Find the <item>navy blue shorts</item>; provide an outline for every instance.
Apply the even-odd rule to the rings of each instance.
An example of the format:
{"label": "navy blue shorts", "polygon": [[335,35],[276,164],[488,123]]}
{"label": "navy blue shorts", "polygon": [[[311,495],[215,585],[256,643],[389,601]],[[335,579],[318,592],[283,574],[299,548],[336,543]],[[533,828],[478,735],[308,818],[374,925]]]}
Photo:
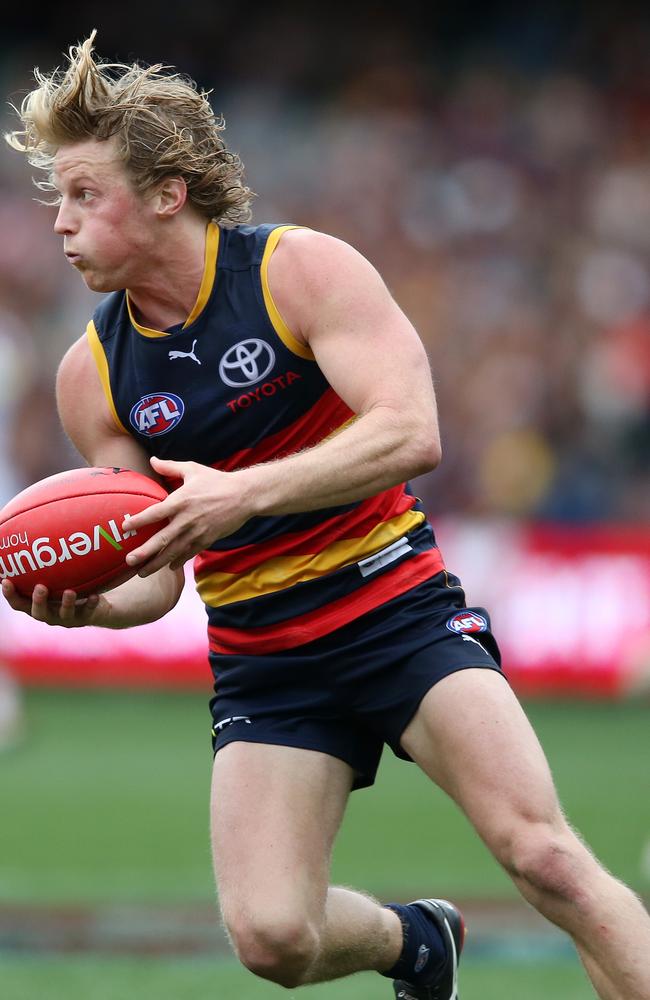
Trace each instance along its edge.
{"label": "navy blue shorts", "polygon": [[466,608],[464,592],[457,578],[444,572],[323,637],[291,649],[265,655],[209,655],[215,679],[215,695],[210,704],[213,720],[213,747],[215,752],[234,740],[291,746],[324,752],[346,761],[356,773],[355,788],[373,785],[384,743],[399,757],[409,760],[399,741],[425,695],[438,680],[461,669],[481,667],[500,671],[500,652],[490,630],[489,614],[481,607]]}

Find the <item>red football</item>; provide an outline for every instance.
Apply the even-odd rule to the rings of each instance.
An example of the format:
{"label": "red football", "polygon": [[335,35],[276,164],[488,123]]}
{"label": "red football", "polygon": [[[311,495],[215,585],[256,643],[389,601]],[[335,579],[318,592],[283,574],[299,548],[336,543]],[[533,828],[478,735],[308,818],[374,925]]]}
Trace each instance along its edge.
{"label": "red football", "polygon": [[126,514],[135,514],[168,496],[166,490],[150,477],[127,469],[90,467],[70,470],[41,480],[20,493],[0,511],[0,579],[8,578],[22,595],[30,597],[36,583],[47,585],[52,598],[60,598],[65,589],[72,589],[80,596],[111,589],[136,574],[137,568],[126,566],[125,557],[160,529],[161,521],[138,531],[122,532],[121,525]]}

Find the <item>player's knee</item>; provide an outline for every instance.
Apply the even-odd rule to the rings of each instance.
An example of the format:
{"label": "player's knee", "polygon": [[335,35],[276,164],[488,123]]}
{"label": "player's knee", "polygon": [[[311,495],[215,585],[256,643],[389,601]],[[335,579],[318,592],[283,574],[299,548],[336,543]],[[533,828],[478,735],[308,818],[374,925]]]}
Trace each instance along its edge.
{"label": "player's knee", "polygon": [[543,904],[544,900],[550,898],[580,907],[586,904],[589,898],[590,888],[589,870],[595,863],[584,846],[566,825],[558,826],[548,823],[526,823],[509,839],[501,859],[504,866],[518,883],[526,897],[536,905]]}
{"label": "player's knee", "polygon": [[244,920],[238,920],[229,926],[229,933],[238,957],[244,966],[259,977],[272,981],[287,988],[294,988],[302,984],[306,973],[316,957],[319,942],[317,933],[307,920],[299,920],[291,916],[284,917],[276,912],[265,917],[259,914]]}

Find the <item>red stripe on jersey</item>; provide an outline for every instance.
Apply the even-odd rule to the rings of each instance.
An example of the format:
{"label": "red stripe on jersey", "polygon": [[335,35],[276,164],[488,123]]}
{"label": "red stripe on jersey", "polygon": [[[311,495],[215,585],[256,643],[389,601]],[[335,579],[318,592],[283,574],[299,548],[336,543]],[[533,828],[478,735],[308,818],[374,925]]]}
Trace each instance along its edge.
{"label": "red stripe on jersey", "polygon": [[287,427],[276,433],[265,438],[254,447],[241,450],[216,463],[211,467],[228,472],[284,457],[302,449],[316,445],[355,414],[340,398],[333,389],[329,387],[308,411]]}
{"label": "red stripe on jersey", "polygon": [[434,548],[404,561],[401,565],[369,582],[360,588],[320,608],[277,624],[253,629],[235,629],[208,627],[210,651],[219,654],[235,654],[239,653],[261,655],[291,648],[315,640],[346,624],[383,603],[411,589],[444,569],[444,562],[438,549]]}
{"label": "red stripe on jersey", "polygon": [[207,550],[199,554],[194,561],[194,572],[197,579],[211,572],[244,573],[277,556],[313,555],[322,552],[331,542],[363,537],[380,524],[410,510],[416,502],[416,498],[404,492],[404,486],[400,485],[369,498],[350,511],[334,516],[304,531],[283,534],[266,542],[255,543],[229,550],[211,551]]}

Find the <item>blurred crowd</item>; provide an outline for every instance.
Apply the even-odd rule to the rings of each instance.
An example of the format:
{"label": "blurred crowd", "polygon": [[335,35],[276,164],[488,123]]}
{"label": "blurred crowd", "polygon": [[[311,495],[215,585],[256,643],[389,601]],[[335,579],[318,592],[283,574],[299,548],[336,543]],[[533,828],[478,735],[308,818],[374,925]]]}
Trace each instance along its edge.
{"label": "blurred crowd", "polygon": [[[244,159],[247,181],[256,193],[253,221],[293,222],[327,231],[352,243],[378,267],[395,297],[416,326],[428,350],[436,382],[444,453],[441,468],[416,485],[432,514],[521,517],[568,521],[646,520],[650,490],[650,71],[644,69],[650,38],[637,27],[604,37],[607,73],[593,72],[588,48],[581,59],[536,60],[533,45],[523,66],[521,50],[464,49],[464,57],[443,64],[433,43],[427,48],[418,32],[382,22],[369,37],[355,21],[343,40],[348,59],[338,66],[325,24],[283,22],[276,17],[273,50],[264,49],[263,25],[249,29],[238,61],[231,55],[210,65],[206,48],[177,45],[172,60],[212,92],[215,110],[226,117],[228,142]],[[55,210],[36,204],[22,157],[6,148],[0,165],[0,503],[28,483],[80,461],[58,428],[52,388],[56,364],[68,345],[81,334],[96,302],[67,264],[51,228]],[[46,70],[61,59],[42,43],[37,55],[24,45],[0,74],[7,100],[30,85],[26,72],[37,62]],[[119,51],[100,33],[97,50],[107,57],[133,57],[133,50]],[[144,50],[137,54],[151,62],[158,53]],[[160,59],[170,58],[161,41]]]}

